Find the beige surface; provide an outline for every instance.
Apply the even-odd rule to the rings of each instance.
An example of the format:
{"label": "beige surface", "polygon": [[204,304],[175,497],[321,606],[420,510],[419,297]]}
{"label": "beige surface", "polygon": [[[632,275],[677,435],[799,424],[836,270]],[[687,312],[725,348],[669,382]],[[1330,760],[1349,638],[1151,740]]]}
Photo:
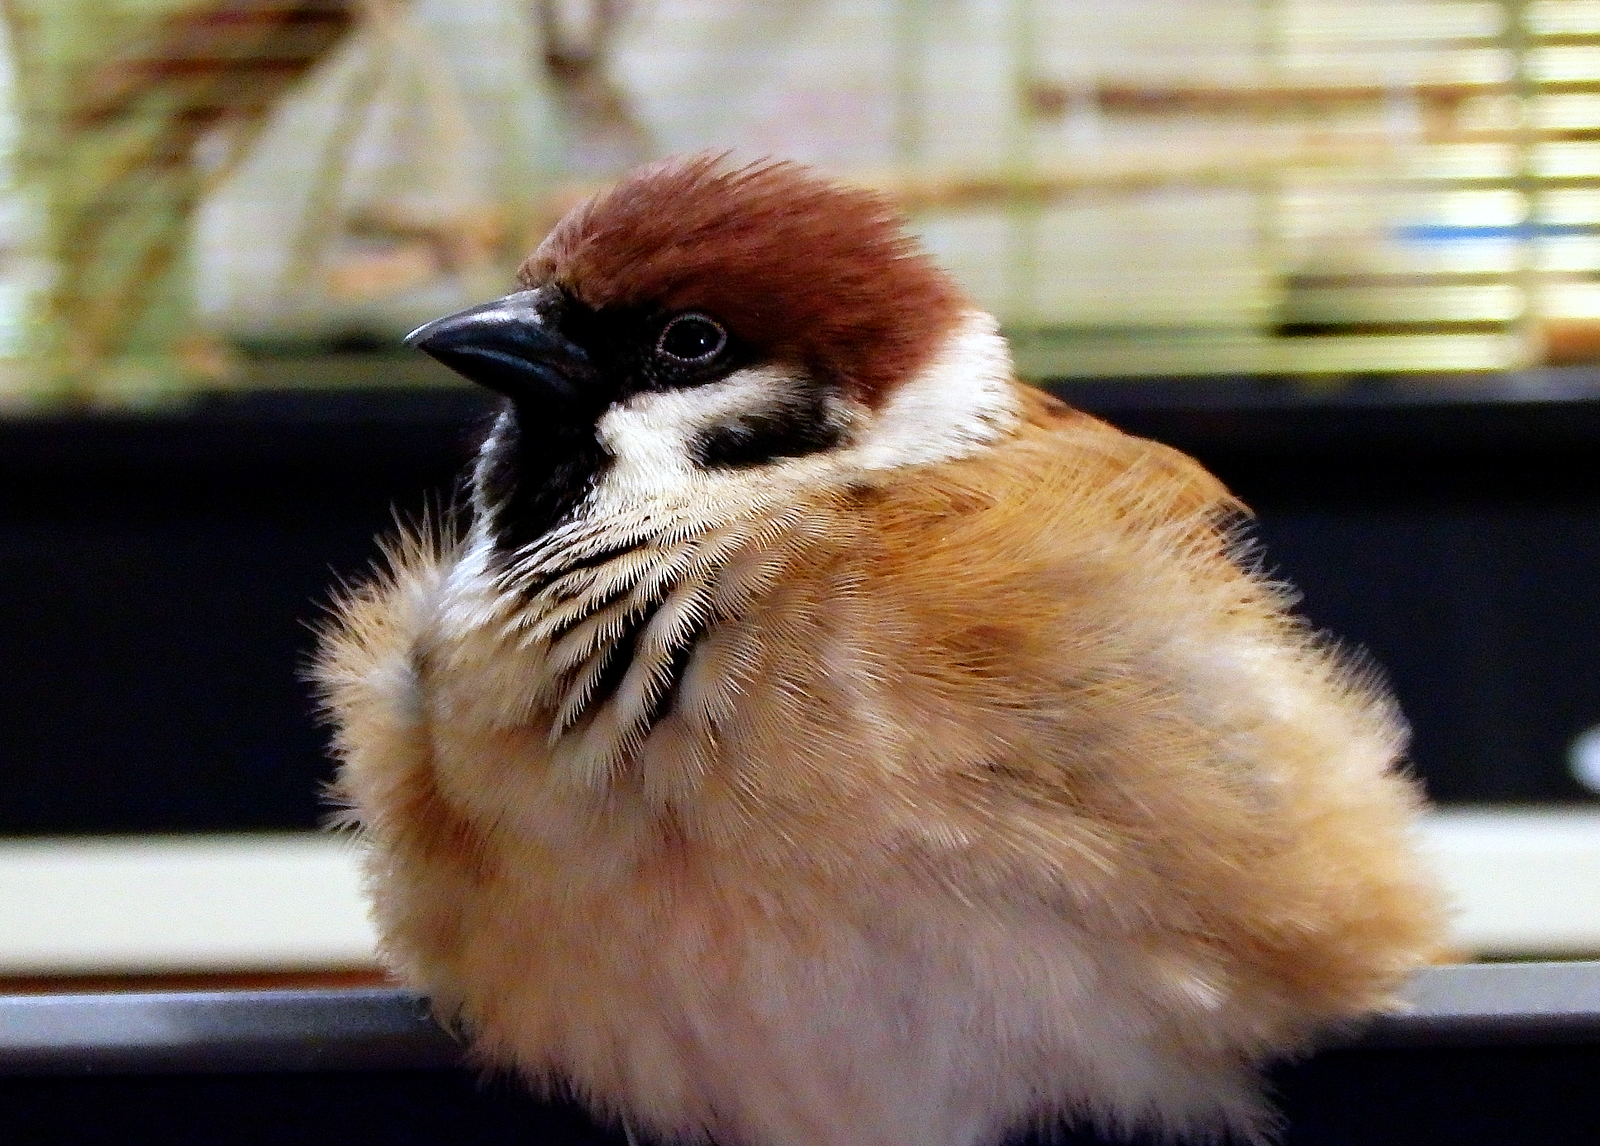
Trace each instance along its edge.
{"label": "beige surface", "polygon": [[[361,898],[352,843],[343,838],[306,834],[0,841],[0,975],[254,971],[371,967],[373,936]],[[1487,956],[1600,954],[1600,810],[1484,810],[1437,812],[1426,823],[1427,842],[1454,893],[1459,912],[1454,933],[1462,950]]]}

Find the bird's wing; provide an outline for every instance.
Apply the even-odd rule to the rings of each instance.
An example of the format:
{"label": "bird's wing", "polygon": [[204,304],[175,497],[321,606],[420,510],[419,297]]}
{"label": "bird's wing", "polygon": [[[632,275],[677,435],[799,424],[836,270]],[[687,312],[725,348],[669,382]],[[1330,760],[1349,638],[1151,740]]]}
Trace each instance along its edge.
{"label": "bird's wing", "polygon": [[1435,936],[1439,915],[1406,833],[1417,800],[1410,785],[1390,771],[1405,738],[1392,704],[1287,612],[1287,593],[1258,573],[1237,535],[1239,504],[1195,461],[1041,397],[1029,397],[1027,422],[1016,439],[992,452],[897,481],[873,509],[878,538],[869,573],[896,611],[874,640],[897,635],[893,697],[907,754],[899,768],[921,777],[927,853],[948,852],[948,879],[970,897],[1022,902],[1206,962],[1214,957],[1271,991],[1321,993],[1329,1015],[1370,1007]]}

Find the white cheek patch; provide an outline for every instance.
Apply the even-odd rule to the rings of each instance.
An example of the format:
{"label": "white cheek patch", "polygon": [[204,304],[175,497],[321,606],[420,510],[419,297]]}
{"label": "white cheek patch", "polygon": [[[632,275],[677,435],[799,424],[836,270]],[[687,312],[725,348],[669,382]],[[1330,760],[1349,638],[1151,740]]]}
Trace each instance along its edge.
{"label": "white cheek patch", "polygon": [[600,505],[629,504],[689,490],[708,479],[694,455],[695,442],[705,433],[742,416],[756,415],[782,407],[803,382],[770,365],[739,370],[719,381],[685,389],[639,393],[607,411],[597,423],[597,439],[614,459],[598,484],[592,501]]}
{"label": "white cheek patch", "polygon": [[867,468],[885,468],[942,461],[965,456],[1013,430],[1021,416],[1010,351],[993,317],[983,311],[968,311],[949,335],[938,355],[916,376],[897,388],[872,420],[850,457]]}
{"label": "white cheek patch", "polygon": [[[1021,417],[1010,352],[992,316],[977,310],[967,312],[946,338],[943,348],[920,373],[897,388],[875,414],[847,400],[830,399],[828,416],[849,446],[777,462],[787,473],[822,469],[885,468],[936,462],[967,456],[1012,431]],[[591,519],[651,502],[691,500],[709,488],[750,483],[752,471],[706,469],[695,452],[706,434],[744,418],[778,415],[802,402],[816,383],[771,365],[742,369],[719,381],[683,389],[643,392],[608,410],[596,424],[597,439],[612,458],[587,500],[584,516]],[[772,466],[762,466],[757,481],[773,478]]]}

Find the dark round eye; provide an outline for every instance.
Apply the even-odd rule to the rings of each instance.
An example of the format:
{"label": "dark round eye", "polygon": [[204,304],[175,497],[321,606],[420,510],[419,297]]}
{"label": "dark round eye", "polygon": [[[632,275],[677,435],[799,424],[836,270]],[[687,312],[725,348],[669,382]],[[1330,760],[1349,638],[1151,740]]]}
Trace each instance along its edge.
{"label": "dark round eye", "polygon": [[663,329],[657,343],[657,352],[677,361],[687,363],[704,363],[719,354],[727,345],[727,334],[723,327],[711,318],[696,312],[674,317]]}

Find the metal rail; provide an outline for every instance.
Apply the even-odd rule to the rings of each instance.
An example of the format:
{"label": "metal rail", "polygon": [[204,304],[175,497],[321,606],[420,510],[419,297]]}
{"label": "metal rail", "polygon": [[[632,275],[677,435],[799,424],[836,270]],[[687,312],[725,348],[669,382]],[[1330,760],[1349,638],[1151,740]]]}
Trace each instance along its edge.
{"label": "metal rail", "polygon": [[[327,989],[319,990],[0,996],[0,1075],[34,1075],[347,1071],[445,1068],[461,1062],[462,1046],[430,1019],[424,1002],[398,989]],[[1600,1044],[1600,962],[1565,963],[1470,964],[1432,968],[1418,974],[1406,990],[1407,1012],[1381,1017],[1329,1044],[1348,1049]]]}

